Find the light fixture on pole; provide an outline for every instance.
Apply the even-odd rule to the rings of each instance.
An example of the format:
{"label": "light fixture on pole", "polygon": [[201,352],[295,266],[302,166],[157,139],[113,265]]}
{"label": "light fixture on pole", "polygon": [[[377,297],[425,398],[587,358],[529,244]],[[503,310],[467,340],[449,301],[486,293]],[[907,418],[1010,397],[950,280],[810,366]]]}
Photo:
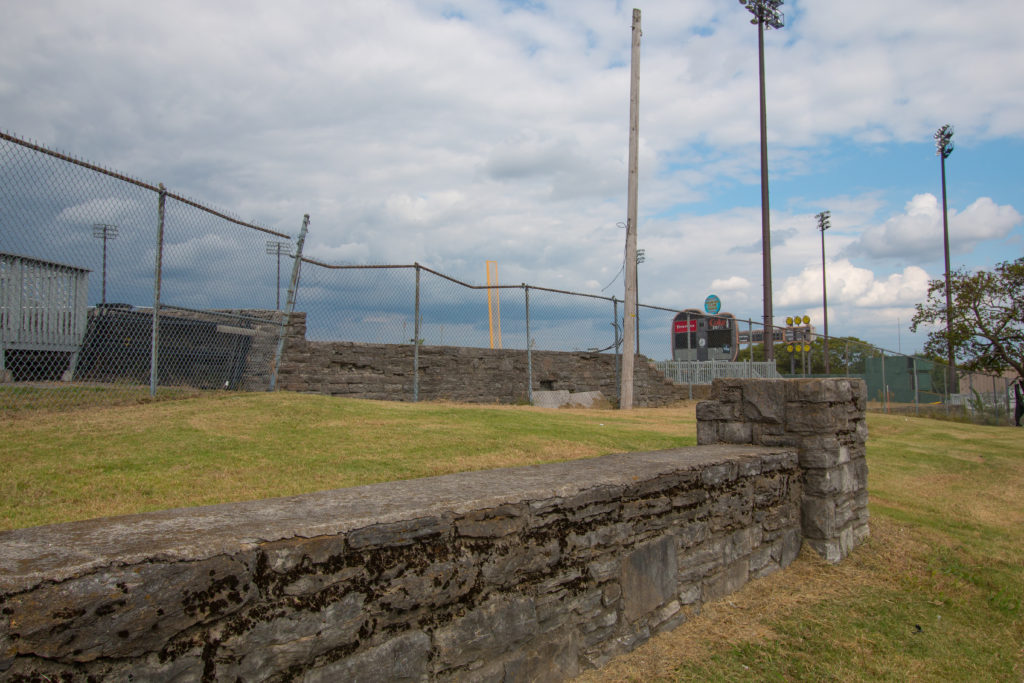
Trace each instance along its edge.
{"label": "light fixture on pole", "polygon": [[103,239],[102,266],[102,286],[101,303],[106,304],[106,284],[107,262],[107,241],[118,238],[118,225],[96,223],[92,225],[93,231],[93,238]]}
{"label": "light fixture on pole", "polygon": [[753,15],[752,23],[758,26],[759,85],[760,91],[760,133],[761,157],[762,233],[763,287],[763,303],[765,354],[766,361],[774,360],[774,344],[771,266],[767,153],[765,78],[764,67],[764,40],[763,35],[765,27],[779,29],[784,26],[784,16],[778,9],[784,0],[739,0]]}
{"label": "light fixture on pole", "polygon": [[952,142],[953,130],[951,125],[945,124],[933,136],[936,142],[937,155],[940,156],[943,212],[943,229],[945,268],[945,282],[947,337],[948,369],[948,383],[947,394],[953,393],[956,382],[955,357],[951,332],[952,328],[951,323],[952,313],[950,271],[950,258],[946,185],[945,162],[955,148]]}
{"label": "light fixture on pole", "polygon": [[270,240],[266,242],[266,253],[272,255],[276,255],[277,267],[276,307],[276,310],[280,310],[280,260],[283,249],[285,254],[290,255],[290,243],[286,242]]}
{"label": "light fixture on pole", "polygon": [[831,227],[830,220],[830,210],[820,212],[816,216],[818,229],[821,233],[822,263],[823,317],[824,315],[824,374],[830,374],[829,338],[828,331],[827,297],[826,274],[825,239],[824,238],[825,231]]}

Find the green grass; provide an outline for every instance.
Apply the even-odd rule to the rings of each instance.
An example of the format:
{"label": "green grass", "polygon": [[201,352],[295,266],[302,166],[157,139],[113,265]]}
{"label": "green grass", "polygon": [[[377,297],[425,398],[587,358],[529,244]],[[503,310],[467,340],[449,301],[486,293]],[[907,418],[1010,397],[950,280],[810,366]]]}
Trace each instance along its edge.
{"label": "green grass", "polygon": [[556,411],[495,406],[461,406],[439,403],[410,404],[334,399],[322,395],[262,394],[218,394],[193,399],[55,413],[24,413],[0,422],[0,530],[134,512],[279,496],[392,480],[423,477],[457,471],[547,462],[625,451],[657,449],[696,444],[692,408],[673,411]]}
{"label": "green grass", "polygon": [[185,387],[158,387],[155,397],[151,396],[149,386],[125,383],[105,384],[69,384],[60,382],[20,383],[0,383],[0,418],[13,417],[22,414],[51,410],[64,410],[87,407],[100,408],[116,405],[127,405],[200,396],[202,391]]}
{"label": "green grass", "polygon": [[[871,537],[840,565],[829,565],[806,549],[787,570],[750,583],[734,595],[704,606],[701,614],[598,671],[585,672],[583,681],[1023,681],[1024,672],[1024,430],[874,413],[867,415]],[[629,411],[583,410],[548,411],[524,407],[384,403],[290,394],[220,394],[190,399],[56,413],[22,413],[0,421],[0,529],[114,514],[282,495],[395,479],[695,444],[694,407]]]}

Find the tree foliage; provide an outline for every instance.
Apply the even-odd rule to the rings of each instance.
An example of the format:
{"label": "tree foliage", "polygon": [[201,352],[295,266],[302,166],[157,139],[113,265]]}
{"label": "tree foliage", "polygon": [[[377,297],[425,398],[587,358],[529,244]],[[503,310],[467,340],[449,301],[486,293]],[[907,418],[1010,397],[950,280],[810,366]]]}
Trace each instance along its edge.
{"label": "tree foliage", "polygon": [[921,325],[936,327],[928,335],[925,350],[930,355],[945,357],[950,340],[958,364],[962,369],[1000,374],[1011,368],[1024,379],[1024,257],[1000,263],[991,271],[969,272],[960,268],[949,274],[952,304],[947,335],[947,317],[944,279],[930,280],[926,302],[917,304],[911,327],[914,332]]}
{"label": "tree foliage", "polygon": [[[862,374],[865,370],[865,359],[881,355],[869,343],[854,336],[830,337],[829,342],[830,373],[835,374]],[[811,348],[809,352],[803,352],[800,346],[794,344],[794,351],[788,351],[788,344],[782,343],[775,344],[774,349],[777,370],[784,376],[791,375],[791,369],[798,375],[804,373],[806,361],[806,374],[824,374],[824,338],[817,335],[810,343]],[[762,344],[755,344],[752,348],[754,361],[764,361],[764,348]],[[747,347],[739,351],[737,361],[749,361],[751,352]]]}

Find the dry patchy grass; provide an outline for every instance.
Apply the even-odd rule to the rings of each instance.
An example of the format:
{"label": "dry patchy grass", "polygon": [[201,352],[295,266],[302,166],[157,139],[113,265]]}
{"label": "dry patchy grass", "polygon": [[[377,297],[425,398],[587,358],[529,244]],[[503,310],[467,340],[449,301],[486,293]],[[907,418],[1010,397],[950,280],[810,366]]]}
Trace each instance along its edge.
{"label": "dry patchy grass", "polygon": [[872,525],[872,537],[842,564],[830,565],[808,548],[803,549],[796,561],[785,570],[751,582],[730,596],[704,605],[702,611],[674,630],[657,635],[636,651],[616,658],[604,668],[585,672],[576,679],[582,683],[640,682],[677,680],[679,673],[694,665],[704,663],[712,654],[743,643],[763,643],[777,638],[774,622],[804,612],[809,605],[848,598],[866,590],[895,588],[895,578],[922,571],[910,558],[928,550],[927,544],[911,536],[906,528],[883,520],[875,520]]}

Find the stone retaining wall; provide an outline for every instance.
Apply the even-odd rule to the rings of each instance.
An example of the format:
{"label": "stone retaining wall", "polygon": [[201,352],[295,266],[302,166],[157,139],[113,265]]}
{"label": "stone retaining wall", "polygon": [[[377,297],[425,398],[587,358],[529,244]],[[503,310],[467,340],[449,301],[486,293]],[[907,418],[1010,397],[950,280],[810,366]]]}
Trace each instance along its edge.
{"label": "stone retaining wall", "polygon": [[[561,681],[633,648],[657,632],[680,624],[702,606],[792,562],[809,530],[824,551],[862,538],[861,525],[839,525],[836,511],[866,490],[866,468],[846,465],[830,441],[848,449],[863,436],[862,384],[810,380],[758,388],[757,381],[716,384],[716,401],[699,407],[701,440],[778,439],[777,445],[719,444],[366,486],[291,497],[39,527],[0,534],[0,681],[193,680],[416,681],[420,680]],[[833,510],[833,524],[817,523],[815,510]]]}
{"label": "stone retaining wall", "polygon": [[[573,393],[599,391],[609,400],[617,400],[615,355],[606,353],[533,351],[529,363],[526,351],[466,347],[420,346],[419,351],[419,399],[483,403],[525,404],[529,400],[528,381],[532,364],[532,387],[534,391],[566,390]],[[282,390],[384,400],[413,401],[414,350],[411,344],[397,345],[350,342],[313,342],[305,340],[305,313],[294,313],[288,330],[277,385]],[[649,361],[641,357],[635,367],[635,405],[653,407],[669,405],[688,398],[688,388],[671,382]]]}

